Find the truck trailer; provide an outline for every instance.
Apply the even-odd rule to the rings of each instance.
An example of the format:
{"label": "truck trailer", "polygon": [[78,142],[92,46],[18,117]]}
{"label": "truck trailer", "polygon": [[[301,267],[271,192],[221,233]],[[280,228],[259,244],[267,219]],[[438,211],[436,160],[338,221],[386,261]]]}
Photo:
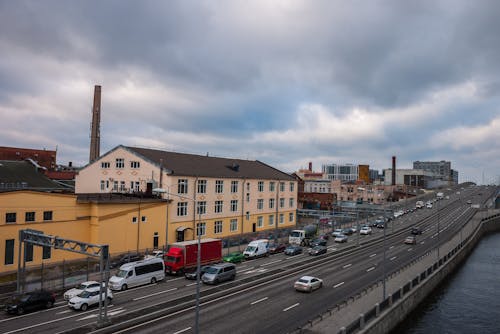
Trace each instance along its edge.
{"label": "truck trailer", "polygon": [[318,232],[318,226],[316,225],[308,225],[303,228],[304,229],[298,230],[292,230],[289,236],[289,243],[293,245],[295,245],[308,246],[310,242],[314,239]]}
{"label": "truck trailer", "polygon": [[[198,240],[189,240],[191,241],[178,242],[171,244],[164,258],[165,271],[170,274],[181,274],[192,269],[196,268],[197,264]],[[222,242],[220,239],[206,238],[200,241],[201,252],[200,257],[200,265],[206,265],[221,262],[222,260]]]}

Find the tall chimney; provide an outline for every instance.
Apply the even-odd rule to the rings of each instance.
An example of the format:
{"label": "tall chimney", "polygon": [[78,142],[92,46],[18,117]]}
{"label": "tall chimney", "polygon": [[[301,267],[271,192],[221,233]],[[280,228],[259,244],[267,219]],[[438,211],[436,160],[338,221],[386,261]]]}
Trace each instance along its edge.
{"label": "tall chimney", "polygon": [[312,162],[309,162],[309,171],[313,172],[312,171]]}
{"label": "tall chimney", "polygon": [[392,158],[392,184],[393,186],[396,185],[396,158],[394,155]]}
{"label": "tall chimney", "polygon": [[91,138],[90,147],[89,164],[99,158],[100,154],[100,126],[101,92],[101,85],[94,85],[94,96],[92,114]]}

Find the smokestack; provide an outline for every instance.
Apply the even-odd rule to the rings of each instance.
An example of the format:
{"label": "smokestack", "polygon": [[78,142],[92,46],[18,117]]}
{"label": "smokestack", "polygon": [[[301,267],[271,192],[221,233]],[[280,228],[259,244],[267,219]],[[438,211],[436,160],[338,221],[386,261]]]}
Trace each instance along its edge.
{"label": "smokestack", "polygon": [[312,162],[309,162],[309,171],[313,172],[312,171]]}
{"label": "smokestack", "polygon": [[91,138],[90,147],[89,164],[99,158],[100,154],[100,126],[101,92],[101,85],[94,85],[94,96],[92,114]]}
{"label": "smokestack", "polygon": [[394,155],[392,158],[392,184],[393,186],[396,185],[396,158]]}

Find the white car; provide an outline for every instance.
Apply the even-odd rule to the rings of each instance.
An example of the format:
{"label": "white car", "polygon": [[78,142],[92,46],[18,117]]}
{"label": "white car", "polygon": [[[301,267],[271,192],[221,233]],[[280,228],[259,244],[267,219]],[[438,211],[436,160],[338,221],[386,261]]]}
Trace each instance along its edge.
{"label": "white car", "polygon": [[368,226],[363,226],[360,230],[360,234],[363,235],[368,235],[372,233],[372,229]]}
{"label": "white car", "polygon": [[405,213],[401,210],[394,212],[394,218],[397,218],[403,215]]}
{"label": "white car", "polygon": [[150,254],[146,255],[145,258],[163,258],[164,256],[164,252],[161,250],[155,250]]}
{"label": "white car", "polygon": [[336,229],[332,232],[332,236],[337,237],[339,235],[343,234],[342,231],[342,229],[338,228]]}
{"label": "white car", "polygon": [[[95,288],[87,289],[78,295],[70,299],[67,305],[75,310],[87,311],[88,307],[99,304],[99,299],[100,287],[93,287]],[[113,297],[112,292],[108,289],[107,293],[108,303],[109,305],[112,301]],[[102,296],[102,300],[104,301],[105,293],[103,292]]]}
{"label": "white car", "polygon": [[97,287],[99,287],[99,283],[96,281],[87,281],[82,283],[81,283],[74,288],[71,289],[65,292],[63,296],[65,301],[69,301],[72,298],[83,292],[85,290]]}
{"label": "white car", "polygon": [[294,283],[294,286],[295,290],[300,291],[308,292],[312,292],[313,290],[321,288],[323,284],[322,280],[316,277],[308,276],[304,276],[300,278]]}

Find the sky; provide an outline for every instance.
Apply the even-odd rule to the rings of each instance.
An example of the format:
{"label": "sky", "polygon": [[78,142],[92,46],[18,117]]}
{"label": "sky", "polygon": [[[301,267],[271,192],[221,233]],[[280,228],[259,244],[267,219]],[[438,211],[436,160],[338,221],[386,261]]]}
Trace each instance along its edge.
{"label": "sky", "polygon": [[423,1],[337,1],[333,0],[171,1],[86,0],[44,1],[0,0],[0,146],[56,150],[58,163],[82,166],[88,163],[94,85],[102,85],[101,120],[101,155],[119,145],[137,146],[178,152],[262,161],[285,172],[294,172],[312,162],[314,171],[320,171],[323,164],[342,163],[367,164],[373,169],[391,168],[391,156],[397,156],[397,168],[412,168],[414,161],[451,161],[452,168],[459,171],[459,182],[500,183],[500,1],[441,0]]}

